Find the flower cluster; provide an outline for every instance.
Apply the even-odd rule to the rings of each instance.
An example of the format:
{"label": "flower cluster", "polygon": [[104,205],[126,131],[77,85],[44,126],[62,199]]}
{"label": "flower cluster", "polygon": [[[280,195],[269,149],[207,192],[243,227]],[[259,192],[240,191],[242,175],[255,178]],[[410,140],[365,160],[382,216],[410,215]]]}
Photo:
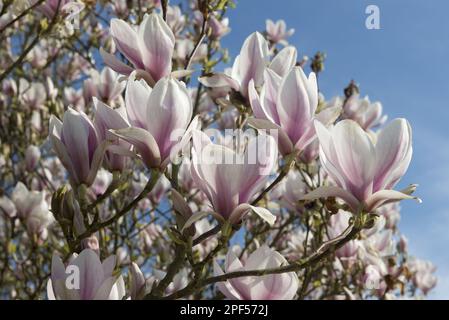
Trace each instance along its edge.
{"label": "flower cluster", "polygon": [[[0,2],[0,38],[6,39],[0,51],[0,172],[0,298],[96,299],[191,298],[262,299],[390,299],[426,296],[436,284],[435,267],[408,254],[407,241],[398,228],[400,200],[415,199],[416,185],[395,189],[412,160],[412,129],[407,119],[395,119],[387,123],[381,104],[359,96],[359,88],[352,82],[344,95],[327,101],[319,90],[316,63],[298,55],[297,49],[287,42],[295,33],[282,21],[266,20],[266,29],[248,35],[230,68],[220,72],[218,67],[231,60],[220,40],[231,31],[226,11],[236,6],[231,0],[186,1],[186,6],[167,5],[167,1],[148,0],[140,1],[82,2],[77,28],[67,21],[68,9],[79,1],[32,1]],[[37,25],[41,30],[31,48],[18,53],[14,46]]]}

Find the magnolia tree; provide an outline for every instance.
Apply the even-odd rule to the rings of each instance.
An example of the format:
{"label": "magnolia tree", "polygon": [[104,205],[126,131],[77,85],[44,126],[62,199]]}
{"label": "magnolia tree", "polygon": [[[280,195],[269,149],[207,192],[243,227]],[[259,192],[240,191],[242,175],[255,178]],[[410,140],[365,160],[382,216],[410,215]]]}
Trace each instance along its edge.
{"label": "magnolia tree", "polygon": [[386,121],[381,104],[360,96],[358,86],[352,81],[340,96],[327,100],[319,89],[318,75],[323,71],[325,55],[319,51],[309,59],[287,43],[294,30],[287,28],[285,22],[266,20],[266,29],[248,35],[236,57],[230,58],[220,40],[231,31],[226,12],[235,7],[231,0],[163,1],[150,0],[128,1],[5,0],[0,2],[0,122],[0,298],[11,299],[377,299],[421,298],[437,284],[432,263],[408,256],[406,238],[398,231],[400,200],[415,199],[413,183],[401,191],[394,188],[408,168],[412,155],[412,130],[406,118]]}

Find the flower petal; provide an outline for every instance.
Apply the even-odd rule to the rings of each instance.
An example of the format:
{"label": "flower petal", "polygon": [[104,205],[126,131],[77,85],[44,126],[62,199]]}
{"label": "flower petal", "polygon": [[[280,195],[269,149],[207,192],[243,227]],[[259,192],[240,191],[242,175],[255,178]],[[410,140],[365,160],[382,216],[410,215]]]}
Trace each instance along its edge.
{"label": "flower petal", "polygon": [[277,73],[279,76],[284,77],[290,70],[290,69],[294,67],[297,61],[297,51],[295,47],[291,46],[287,46],[280,51],[273,59],[270,64],[269,68]]}
{"label": "flower petal", "polygon": [[320,198],[336,197],[340,198],[346,202],[351,208],[353,212],[357,212],[360,203],[352,194],[345,190],[341,188],[334,186],[321,186],[314,190],[299,198],[299,200],[314,200]]}
{"label": "flower petal", "polygon": [[406,199],[414,199],[419,202],[422,200],[417,197],[408,195],[404,193],[394,190],[380,190],[370,196],[366,201],[365,210],[370,213],[379,207],[384,204],[398,201]]}
{"label": "flower petal", "polygon": [[112,18],[110,24],[110,32],[113,39],[119,51],[124,54],[129,61],[134,64],[135,68],[143,68],[142,57],[141,53],[137,45],[138,39],[136,31],[127,23],[123,20],[115,18]]}
{"label": "flower petal", "polygon": [[100,48],[100,55],[102,56],[104,63],[108,66],[113,70],[121,74],[125,75],[129,75],[133,70],[134,69],[122,62],[114,55],[107,52],[102,48]]}
{"label": "flower petal", "polygon": [[157,168],[161,163],[161,158],[158,146],[153,136],[147,131],[143,129],[131,127],[131,128],[122,129],[118,130],[111,130],[111,132],[133,145],[137,150],[146,166],[150,168]]}

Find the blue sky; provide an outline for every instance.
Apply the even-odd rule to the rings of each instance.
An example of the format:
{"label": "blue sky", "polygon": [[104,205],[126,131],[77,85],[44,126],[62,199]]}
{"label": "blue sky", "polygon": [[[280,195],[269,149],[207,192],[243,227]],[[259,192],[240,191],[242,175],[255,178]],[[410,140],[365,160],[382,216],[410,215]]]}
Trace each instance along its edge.
{"label": "blue sky", "polygon": [[[320,77],[320,89],[327,98],[342,94],[342,90],[352,78],[360,84],[361,94],[368,95],[372,100],[381,101],[389,118],[406,117],[412,125],[414,138],[414,157],[407,174],[403,177],[400,186],[416,183],[420,184],[417,193],[423,199],[423,203],[403,202],[400,229],[408,237],[411,253],[421,258],[432,260],[438,267],[439,284],[430,297],[449,299],[449,251],[447,247],[449,240],[449,207],[446,203],[449,198],[449,2],[445,0],[338,0],[270,0],[239,0],[236,10],[228,11],[232,32],[223,39],[223,44],[230,49],[233,57],[237,54],[245,38],[253,31],[265,29],[265,19],[284,19],[289,27],[296,30],[289,42],[298,48],[300,54],[311,56],[318,50],[326,52],[325,72]],[[380,30],[369,30],[365,28],[365,8],[372,3],[380,8]]]}

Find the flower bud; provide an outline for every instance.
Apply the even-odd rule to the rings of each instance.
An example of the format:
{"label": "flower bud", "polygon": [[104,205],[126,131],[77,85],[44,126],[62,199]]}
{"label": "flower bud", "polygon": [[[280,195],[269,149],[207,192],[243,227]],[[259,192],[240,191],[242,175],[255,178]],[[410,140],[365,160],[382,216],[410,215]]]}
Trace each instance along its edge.
{"label": "flower bud", "polygon": [[25,155],[25,159],[26,167],[27,171],[31,172],[35,170],[41,156],[41,153],[38,147],[33,145],[30,145],[26,150]]}

